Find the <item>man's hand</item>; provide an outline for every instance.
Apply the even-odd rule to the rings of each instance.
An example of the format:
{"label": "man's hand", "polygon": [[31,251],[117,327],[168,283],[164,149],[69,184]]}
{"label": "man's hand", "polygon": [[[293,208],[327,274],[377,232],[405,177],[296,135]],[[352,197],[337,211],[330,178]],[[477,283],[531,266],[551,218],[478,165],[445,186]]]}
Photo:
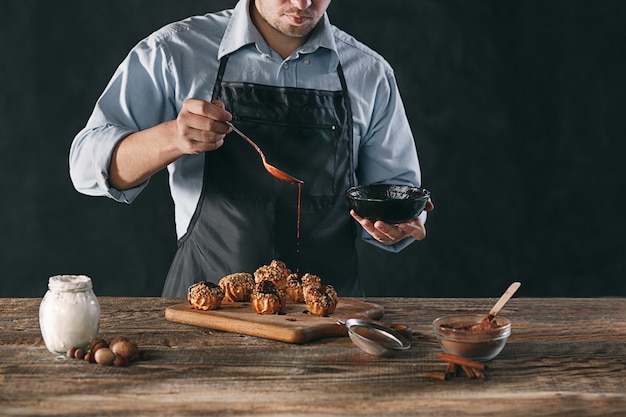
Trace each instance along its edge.
{"label": "man's hand", "polygon": [[224,144],[224,136],[232,130],[225,122],[231,120],[232,115],[224,109],[223,103],[218,101],[211,103],[205,100],[193,99],[188,99],[184,103],[177,119],[162,123],[151,128],[131,134],[119,142],[114,150],[109,168],[109,184],[119,190],[125,190],[137,186],[145,181],[152,175],[184,155],[195,154],[216,150]]}
{"label": "man's hand", "polygon": [[[369,220],[361,217],[351,210],[350,214],[371,236],[379,242],[385,245],[391,245],[399,242],[410,236],[417,240],[423,240],[426,236],[426,229],[420,218],[417,218],[406,223],[391,225],[379,220],[375,222]],[[434,209],[434,204],[429,199],[424,210],[431,211]]]}
{"label": "man's hand", "polygon": [[224,143],[224,136],[232,130],[225,122],[232,120],[232,115],[224,109],[223,103],[219,101],[209,102],[204,100],[194,99],[188,99],[184,103],[182,108],[176,120],[177,127],[175,140],[178,148],[183,154],[198,154],[209,151],[213,151],[221,147]]}

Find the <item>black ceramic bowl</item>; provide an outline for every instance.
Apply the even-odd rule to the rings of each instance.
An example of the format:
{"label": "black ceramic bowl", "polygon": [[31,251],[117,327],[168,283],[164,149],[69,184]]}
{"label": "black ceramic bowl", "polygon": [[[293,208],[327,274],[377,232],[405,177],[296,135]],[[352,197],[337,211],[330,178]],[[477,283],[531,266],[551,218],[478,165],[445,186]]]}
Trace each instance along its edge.
{"label": "black ceramic bowl", "polygon": [[381,220],[389,224],[404,223],[417,218],[424,208],[430,196],[430,192],[424,188],[420,188],[404,185],[380,184],[372,184],[352,187],[347,190],[346,194],[354,211],[360,216],[368,219],[372,221]]}

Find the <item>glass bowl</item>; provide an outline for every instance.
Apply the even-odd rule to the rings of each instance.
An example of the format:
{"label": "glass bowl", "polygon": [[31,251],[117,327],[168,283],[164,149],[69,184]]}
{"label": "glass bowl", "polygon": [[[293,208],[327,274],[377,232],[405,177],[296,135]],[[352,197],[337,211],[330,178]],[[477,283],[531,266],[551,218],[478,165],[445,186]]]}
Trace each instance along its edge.
{"label": "glass bowl", "polygon": [[393,224],[404,223],[417,218],[424,208],[430,196],[430,192],[426,189],[405,185],[383,184],[371,184],[352,187],[346,191],[346,195],[350,202],[351,207],[360,216],[368,219],[372,221],[381,220],[389,224]]}
{"label": "glass bowl", "polygon": [[433,329],[436,337],[443,351],[452,354],[481,362],[489,361],[494,358],[502,351],[511,332],[511,324],[509,320],[498,316],[494,319],[495,323],[495,327],[488,329],[472,329],[471,326],[478,324],[485,318],[486,314],[461,314],[445,316],[438,318],[433,321]]}

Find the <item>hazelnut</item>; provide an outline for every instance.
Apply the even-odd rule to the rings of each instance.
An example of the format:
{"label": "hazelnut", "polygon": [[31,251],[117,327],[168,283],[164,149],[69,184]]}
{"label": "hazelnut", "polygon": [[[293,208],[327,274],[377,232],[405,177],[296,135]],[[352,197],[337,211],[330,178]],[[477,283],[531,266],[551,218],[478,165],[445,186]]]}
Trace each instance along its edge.
{"label": "hazelnut", "polygon": [[89,363],[95,363],[94,353],[92,352],[87,352],[84,357],[84,360]]}
{"label": "hazelnut", "polygon": [[74,353],[74,357],[77,359],[83,359],[85,355],[85,351],[83,349],[79,348],[77,348]]}
{"label": "hazelnut", "polygon": [[103,340],[96,343],[91,350],[94,353],[101,348],[108,348],[110,347],[107,341]]}
{"label": "hazelnut", "polygon": [[115,359],[115,354],[108,348],[100,348],[95,352],[94,356],[96,363],[107,366],[113,364],[113,363]]}
{"label": "hazelnut", "polygon": [[116,356],[114,360],[113,364],[118,367],[123,367],[127,365],[128,364],[128,360],[124,357],[120,356]]}
{"label": "hazelnut", "polygon": [[128,341],[121,340],[114,343],[112,343],[110,347],[111,350],[115,355],[123,357],[129,360],[133,360],[137,358],[138,354],[138,349],[137,345],[133,343]]}
{"label": "hazelnut", "polygon": [[73,347],[68,350],[66,355],[67,355],[68,358],[73,358],[75,357],[75,353],[78,348],[74,347]]}
{"label": "hazelnut", "polygon": [[127,337],[123,336],[119,336],[114,338],[109,342],[109,346],[111,347],[115,344],[119,342],[129,342],[129,340]]}
{"label": "hazelnut", "polygon": [[94,338],[90,340],[89,346],[89,350],[93,351],[94,346],[98,343],[106,340],[99,338]]}

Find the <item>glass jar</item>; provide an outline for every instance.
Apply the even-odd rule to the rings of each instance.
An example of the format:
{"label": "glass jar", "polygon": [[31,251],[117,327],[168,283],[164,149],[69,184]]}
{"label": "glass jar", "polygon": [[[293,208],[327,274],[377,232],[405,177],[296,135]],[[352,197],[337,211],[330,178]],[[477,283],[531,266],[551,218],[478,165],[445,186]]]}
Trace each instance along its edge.
{"label": "glass jar", "polygon": [[100,305],[93,291],[91,279],[84,275],[57,275],[49,278],[48,289],[41,302],[39,312],[39,319],[41,331],[46,347],[51,353],[64,354],[72,347],[86,348],[89,342],[98,335],[100,315]]}

